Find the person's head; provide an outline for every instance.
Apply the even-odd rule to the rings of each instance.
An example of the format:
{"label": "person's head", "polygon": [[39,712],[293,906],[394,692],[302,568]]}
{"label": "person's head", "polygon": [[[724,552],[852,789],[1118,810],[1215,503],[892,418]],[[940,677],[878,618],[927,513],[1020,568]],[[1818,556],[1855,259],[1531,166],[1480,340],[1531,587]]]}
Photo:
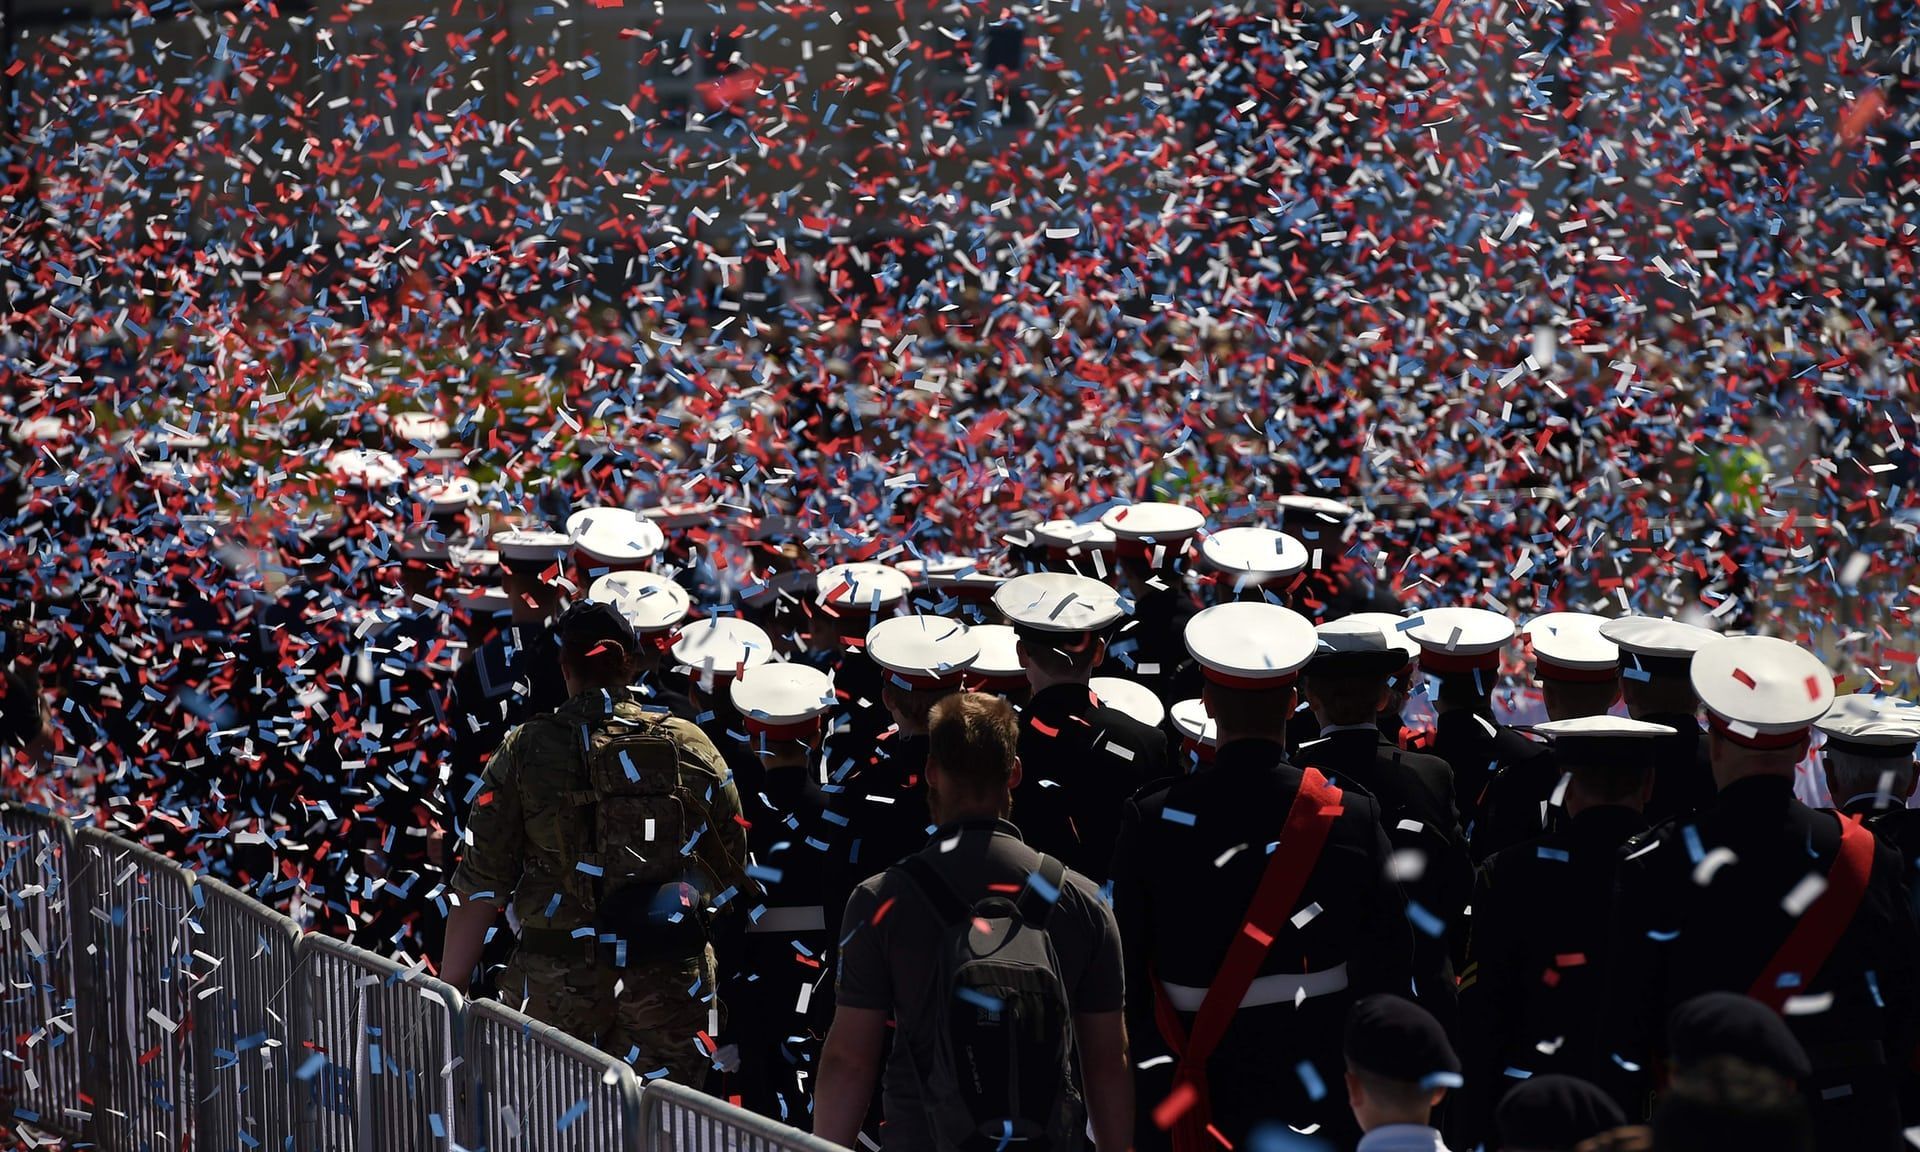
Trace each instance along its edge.
{"label": "person's head", "polygon": [[1321,726],[1371,724],[1393,705],[1387,675],[1326,672],[1317,672],[1310,667],[1302,682],[1308,704]]}
{"label": "person's head", "polygon": [[556,581],[560,572],[558,561],[548,560],[508,559],[501,557],[502,586],[509,598],[514,619],[519,622],[549,617],[559,604],[562,592]]}
{"label": "person's head", "polygon": [[1018,725],[1013,709],[1004,699],[983,693],[961,692],[947,695],[932,706],[927,719],[928,755],[926,770],[929,811],[937,824],[973,817],[1002,817],[1011,812],[1013,789],[1019,785],[1022,770],[1018,754]]}
{"label": "person's head", "polygon": [[1667,1050],[1675,1076],[1719,1057],[1732,1057],[1776,1074],[1792,1086],[1808,1080],[1813,1070],[1807,1053],[1779,1013],[1763,1003],[1735,992],[1703,993],[1679,1004],[1669,1015],[1667,1023]]}
{"label": "person's head", "polygon": [[1722,1152],[1735,1148],[1743,1152],[1812,1152],[1814,1147],[1805,1097],[1783,1076],[1734,1056],[1714,1056],[1677,1071],[1656,1106],[1653,1123],[1654,1145],[1657,1152]]}
{"label": "person's head", "polygon": [[1349,1012],[1345,1033],[1346,1084],[1351,1108],[1363,1132],[1394,1124],[1426,1126],[1448,1090],[1463,1084],[1460,1063],[1441,1025],[1424,1009],[1401,997],[1379,993],[1357,1001]]}
{"label": "person's head", "polygon": [[1434,698],[1436,709],[1440,711],[1464,710],[1469,711],[1485,711],[1491,707],[1491,696],[1498,682],[1498,672],[1483,671],[1478,674],[1470,672],[1439,674],[1428,672],[1435,685]]}
{"label": "person's head", "polygon": [[1920,777],[1910,750],[1904,757],[1892,758],[1843,750],[1830,743],[1822,749],[1822,763],[1832,801],[1837,807],[1862,796],[1875,796],[1877,807],[1903,807],[1914,794]]}
{"label": "person's head", "polygon": [[613,606],[583,601],[563,614],[557,624],[560,664],[569,697],[590,691],[624,688],[631,680],[633,654],[638,646],[631,624]]}
{"label": "person's head", "polygon": [[959,683],[928,687],[905,687],[889,679],[882,685],[882,702],[902,734],[916,735],[928,732],[932,711],[942,701],[960,693]]}
{"label": "person's head", "polygon": [[1104,660],[1107,645],[1104,636],[1093,632],[1059,632],[1016,626],[1018,656],[1031,690],[1037,691],[1059,683],[1086,683]]}
{"label": "person's head", "polygon": [[1792,778],[1799,763],[1805,756],[1810,746],[1810,732],[1803,732],[1788,743],[1764,747],[1756,747],[1716,726],[1709,729],[1708,740],[1709,756],[1717,788],[1746,779],[1766,776]]}
{"label": "person's head", "polygon": [[1598,681],[1572,680],[1543,675],[1540,679],[1543,707],[1551,721],[1606,714],[1620,697],[1619,679],[1615,678]]}
{"label": "person's head", "polygon": [[1583,1142],[1627,1124],[1625,1115],[1606,1092],[1586,1081],[1570,1076],[1553,1074],[1530,1077],[1508,1090],[1495,1109],[1494,1121],[1499,1152],[1575,1152]]}
{"label": "person's head", "polygon": [[1298,704],[1296,691],[1291,683],[1279,688],[1255,688],[1233,687],[1210,680],[1203,685],[1201,699],[1207,715],[1214,720],[1219,745],[1243,739],[1263,739],[1284,743],[1287,721]]}
{"label": "person's head", "polygon": [[1902,807],[1914,792],[1916,780],[1915,752],[1920,743],[1920,709],[1910,702],[1887,696],[1855,693],[1839,696],[1815,725],[1826,737],[1822,750],[1823,767],[1835,806],[1846,805],[1860,797],[1870,797],[1873,808]]}
{"label": "person's head", "polygon": [[1687,662],[1677,662],[1677,671],[1668,672],[1651,668],[1651,659],[1641,661],[1647,665],[1645,679],[1623,672],[1620,682],[1621,696],[1629,716],[1638,719],[1659,715],[1676,716],[1692,716],[1699,710],[1699,700],[1693,689],[1687,673]]}

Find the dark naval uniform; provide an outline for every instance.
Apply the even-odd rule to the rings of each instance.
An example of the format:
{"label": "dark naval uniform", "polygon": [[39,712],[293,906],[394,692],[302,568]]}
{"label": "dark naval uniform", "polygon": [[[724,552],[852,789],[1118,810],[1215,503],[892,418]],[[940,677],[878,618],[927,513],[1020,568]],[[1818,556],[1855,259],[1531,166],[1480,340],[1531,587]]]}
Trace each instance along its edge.
{"label": "dark naval uniform", "polygon": [[1014,819],[1029,844],[1099,884],[1105,882],[1124,805],[1141,785],[1167,774],[1165,734],[1109,706],[1098,704],[1086,685],[1058,683],[1033,695],[1022,716],[1018,743],[1024,778],[1014,793]]}
{"label": "dark naval uniform", "polygon": [[[1630,844],[1621,868],[1610,954],[1613,971],[1605,1017],[1617,1094],[1632,1114],[1640,1113],[1667,1015],[1677,1004],[1708,991],[1749,992],[1767,969],[1832,870],[1842,842],[1842,816],[1806,807],[1794,798],[1789,777],[1758,777],[1735,781],[1720,791],[1716,806],[1691,821],[1670,821]],[[1896,852],[1877,843],[1861,901],[1815,973],[1792,991],[1784,1016],[1812,1060],[1815,1075],[1803,1087],[1812,1106],[1820,1149],[1874,1150],[1899,1148],[1901,1125],[1895,1092],[1920,1018],[1920,944]]]}
{"label": "dark naval uniform", "polygon": [[[861,752],[829,755],[832,806],[848,818],[846,863],[854,882],[883,870],[924,845],[932,829],[924,779],[929,740],[924,736],[902,736],[895,730]],[[838,748],[840,741],[836,735],[830,747]]]}
{"label": "dark naval uniform", "polygon": [[1653,791],[1646,807],[1646,815],[1651,825],[1703,811],[1714,803],[1717,791],[1708,753],[1706,738],[1695,715],[1658,713],[1641,716],[1641,720],[1673,727],[1677,734],[1650,738],[1655,777]]}
{"label": "dark naval uniform", "polygon": [[811,765],[765,769],[753,787],[739,787],[755,876],[765,895],[730,925],[717,946],[732,1043],[738,1045],[739,1069],[725,1084],[725,1095],[739,1095],[743,1107],[789,1124],[805,1124],[819,1047],[833,1016],[832,980],[836,919],[853,884],[845,875],[846,818],[835,812]]}
{"label": "dark naval uniform", "polygon": [[1377,801],[1387,836],[1406,868],[1400,875],[1420,958],[1420,1000],[1444,1022],[1451,1025],[1455,973],[1449,941],[1465,941],[1465,913],[1474,875],[1459,825],[1450,766],[1435,756],[1401,750],[1388,741],[1376,724],[1359,727],[1336,727],[1320,738],[1303,745],[1294,758],[1297,764],[1319,768],[1338,787],[1358,786]]}
{"label": "dark naval uniform", "polygon": [[1505,1092],[1527,1076],[1560,1073],[1593,1080],[1603,1056],[1599,1032],[1604,1001],[1610,907],[1623,845],[1648,827],[1641,813],[1625,806],[1603,805],[1585,809],[1547,836],[1494,854],[1482,866],[1472,899],[1472,930],[1460,984],[1462,1033],[1468,1066],[1466,1120],[1476,1138],[1489,1134],[1492,1112]]}
{"label": "dark naval uniform", "polygon": [[1476,829],[1483,812],[1491,780],[1502,770],[1548,755],[1547,747],[1528,738],[1516,730],[1468,709],[1452,709],[1438,714],[1431,753],[1446,761],[1452,769],[1463,823],[1470,838],[1476,835]]}
{"label": "dark naval uniform", "polygon": [[1566,819],[1562,796],[1567,773],[1549,747],[1543,753],[1501,767],[1486,786],[1479,819],[1471,837],[1472,856],[1481,861],[1497,853],[1531,841],[1562,826]]}
{"label": "dark naval uniform", "polygon": [[[1260,981],[1246,996],[1206,1067],[1214,1125],[1237,1146],[1258,1123],[1276,1119],[1299,1127],[1320,1122],[1334,1135],[1358,1138],[1340,1084],[1344,1068],[1340,1037],[1351,1002],[1373,992],[1409,993],[1414,975],[1413,945],[1402,895],[1388,873],[1390,849],[1377,802],[1356,792],[1345,792],[1319,859],[1260,967]],[[1240,739],[1219,748],[1215,760],[1191,775],[1163,779],[1142,790],[1126,807],[1110,874],[1127,963],[1129,1028],[1136,1067],[1169,1050],[1155,1016],[1157,996],[1191,1029],[1196,1001],[1216,978],[1231,941],[1238,936],[1303,776],[1274,741]],[[1171,1070],[1163,1064],[1138,1073],[1137,1099],[1150,1103],[1166,1098]],[[1151,1105],[1142,1107],[1137,1137],[1141,1149],[1166,1148],[1168,1136],[1153,1123]]]}

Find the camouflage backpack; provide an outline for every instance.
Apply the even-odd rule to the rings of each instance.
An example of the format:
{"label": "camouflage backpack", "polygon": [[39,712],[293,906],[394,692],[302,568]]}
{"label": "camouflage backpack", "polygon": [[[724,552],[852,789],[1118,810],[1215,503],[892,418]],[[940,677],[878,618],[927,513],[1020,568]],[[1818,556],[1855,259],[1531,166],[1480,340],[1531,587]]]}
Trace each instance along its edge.
{"label": "camouflage backpack", "polygon": [[697,948],[705,939],[704,911],[713,896],[714,876],[691,849],[697,830],[712,821],[704,789],[714,782],[686,770],[682,751],[670,725],[661,718],[618,713],[588,724],[549,713],[542,721],[567,728],[581,749],[586,786],[558,797],[567,815],[561,820],[560,853],[572,866],[558,882],[616,950],[629,945],[628,962]]}

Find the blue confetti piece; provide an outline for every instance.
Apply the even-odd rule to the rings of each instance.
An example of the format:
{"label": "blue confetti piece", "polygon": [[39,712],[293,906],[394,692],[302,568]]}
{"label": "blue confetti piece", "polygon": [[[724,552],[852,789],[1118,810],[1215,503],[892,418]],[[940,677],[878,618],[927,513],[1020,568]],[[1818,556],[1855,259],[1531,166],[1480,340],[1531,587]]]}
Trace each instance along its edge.
{"label": "blue confetti piece", "polygon": [[1193,813],[1171,808],[1162,808],[1162,819],[1189,827],[1195,826],[1198,818]]}
{"label": "blue confetti piece", "polygon": [[1327,1096],[1326,1084],[1311,1061],[1301,1061],[1296,1067],[1296,1074],[1311,1101],[1318,1102]]}
{"label": "blue confetti piece", "polygon": [[1004,1008],[1004,1001],[971,988],[962,987],[954,989],[956,998],[973,1005],[989,1013],[998,1013]]}
{"label": "blue confetti piece", "polygon": [[589,1102],[586,1098],[582,1098],[569,1107],[555,1122],[555,1131],[563,1132],[585,1114],[589,1107]]}

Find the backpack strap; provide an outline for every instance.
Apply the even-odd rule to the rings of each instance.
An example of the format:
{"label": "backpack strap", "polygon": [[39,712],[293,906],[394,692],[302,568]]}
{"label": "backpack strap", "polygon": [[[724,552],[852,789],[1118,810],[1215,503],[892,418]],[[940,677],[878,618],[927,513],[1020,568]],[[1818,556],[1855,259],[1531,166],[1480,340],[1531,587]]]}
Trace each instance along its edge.
{"label": "backpack strap", "polygon": [[949,926],[964,924],[973,917],[972,908],[930,864],[918,855],[909,855],[892,866],[904,875],[918,888],[940,918]]}
{"label": "backpack strap", "polygon": [[1015,903],[1023,923],[1036,929],[1044,929],[1046,921],[1056,905],[1064,887],[1066,867],[1059,859],[1041,853],[1039,865]]}

